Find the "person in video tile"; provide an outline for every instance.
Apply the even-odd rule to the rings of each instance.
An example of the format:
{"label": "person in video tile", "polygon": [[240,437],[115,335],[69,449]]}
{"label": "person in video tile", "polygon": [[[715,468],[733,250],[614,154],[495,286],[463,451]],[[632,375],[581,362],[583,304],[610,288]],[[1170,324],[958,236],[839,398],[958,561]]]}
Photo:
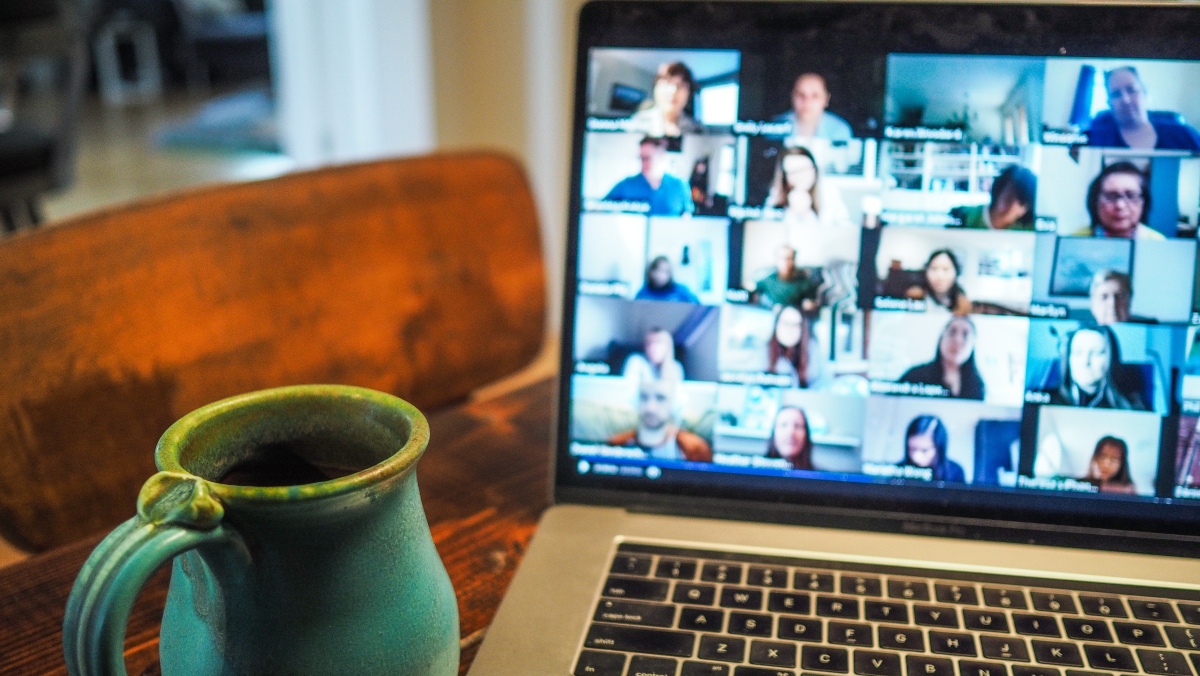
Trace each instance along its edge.
{"label": "person in video tile", "polygon": [[641,163],[641,173],[620,180],[603,199],[613,201],[646,202],[649,206],[649,215],[677,216],[695,211],[689,188],[681,179],[666,173],[668,162],[668,142],[664,137],[644,136],[639,145],[639,156]]}
{"label": "person in video tile", "polygon": [[712,446],[699,435],[681,429],[675,421],[676,399],[678,395],[679,381],[672,379],[647,379],[639,383],[638,398],[638,424],[635,429],[616,434],[608,440],[610,445],[641,448],[652,458],[662,460],[687,460],[697,462],[712,462]]}
{"label": "person in video tile", "polygon": [[685,376],[683,365],[675,358],[675,343],[672,334],[664,328],[652,327],[646,332],[643,342],[643,353],[634,352],[627,357],[622,368],[622,376],[640,383],[647,380],[666,379],[682,381]]}
{"label": "person in video tile", "polygon": [[695,304],[699,302],[694,293],[684,285],[674,281],[671,263],[666,256],[658,256],[651,261],[646,270],[644,285],[635,296],[635,300],[649,300],[683,302]]}
{"label": "person in video tile", "polygon": [[975,363],[974,351],[976,340],[976,328],[968,317],[961,315],[951,318],[940,335],[934,361],[911,368],[902,375],[899,382],[940,386],[945,388],[951,397],[964,399],[983,400],[985,396],[985,386]]}
{"label": "person in video tile", "polygon": [[1131,321],[1130,308],[1132,293],[1130,275],[1111,270],[1098,270],[1093,277],[1089,288],[1090,309],[1096,323],[1100,325],[1106,325]]}
{"label": "person in video tile", "polygon": [[956,314],[968,314],[972,310],[971,302],[958,282],[961,271],[961,266],[956,255],[948,249],[938,249],[931,254],[924,267],[924,275],[921,283],[912,287],[906,291],[905,296],[915,300],[925,300],[929,309],[942,308]]}
{"label": "person in video tile", "polygon": [[630,118],[638,130],[656,136],[678,137],[684,134],[702,132],[702,126],[686,112],[696,89],[693,75],[690,69],[680,61],[661,64],[657,71],[650,100],[651,106],[636,113]]}
{"label": "person in video tile", "polygon": [[816,344],[811,334],[811,329],[808,322],[795,306],[781,306],[776,315],[772,334],[767,344],[769,373],[788,376],[791,380],[790,386],[806,388],[815,386],[821,375],[820,359],[815,353]]}
{"label": "person in video tile", "polygon": [[1088,236],[1163,240],[1164,235],[1144,224],[1144,216],[1150,211],[1151,199],[1147,177],[1136,165],[1126,161],[1120,161],[1105,167],[1089,186],[1087,201],[1088,211],[1092,221],[1091,225],[1074,232],[1073,236]]}
{"label": "person in video tile", "polygon": [[1166,149],[1200,151],[1200,132],[1183,121],[1178,114],[1167,111],[1152,111],[1148,110],[1149,96],[1137,70],[1132,66],[1124,66],[1105,72],[1105,83],[1110,110],[1097,115],[1087,133],[1089,145],[1110,147],[1125,147],[1141,149]]}
{"label": "person in video tile", "polygon": [[776,252],[776,270],[758,282],[752,294],[752,300],[760,304],[772,306],[791,306],[808,312],[816,308],[816,295],[820,285],[816,280],[812,279],[806,271],[797,267],[795,263],[796,251],[791,246],[783,245]]}
{"label": "person in video tile", "polygon": [[773,458],[781,458],[787,461],[793,469],[814,470],[811,458],[813,444],[806,415],[802,409],[791,406],[785,406],[778,411],[775,417],[772,435],[769,442],[766,457]]}
{"label": "person in video tile", "polygon": [[930,481],[965,482],[965,473],[960,465],[947,457],[948,437],[944,423],[937,416],[921,415],[911,421],[906,431],[905,458],[899,465],[928,469],[932,471]]}
{"label": "person in video tile", "polygon": [[817,138],[832,140],[848,140],[852,138],[852,129],[844,119],[827,110],[831,98],[824,77],[814,72],[802,73],[795,81],[791,94],[792,109],[775,117],[774,122],[791,122],[793,126],[792,137]]}
{"label": "person in video tile", "polygon": [[1062,377],[1061,385],[1050,393],[1050,404],[1112,409],[1137,410],[1150,410],[1138,390],[1130,376],[1126,375],[1115,334],[1109,326],[1082,327],[1068,335],[1060,362]]}
{"label": "person in video tile", "polygon": [[1111,436],[1105,436],[1098,440],[1088,468],[1088,474],[1079,480],[1096,485],[1102,493],[1112,493],[1133,495],[1138,491],[1131,479],[1128,464],[1128,446],[1124,440]]}
{"label": "person in video tile", "polygon": [[993,229],[1034,230],[1034,208],[1037,186],[1037,176],[1030,170],[1020,165],[1013,165],[1003,170],[992,182],[990,204],[986,205],[955,207],[950,213],[960,219],[964,228],[975,229]]}

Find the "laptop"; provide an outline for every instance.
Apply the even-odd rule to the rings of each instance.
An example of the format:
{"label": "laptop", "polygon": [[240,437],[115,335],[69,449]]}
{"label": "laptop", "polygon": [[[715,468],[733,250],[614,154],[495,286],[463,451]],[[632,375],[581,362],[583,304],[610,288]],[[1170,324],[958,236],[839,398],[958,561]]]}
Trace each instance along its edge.
{"label": "laptop", "polygon": [[1193,4],[711,3],[608,1],[586,4],[579,16],[568,247],[553,497],[470,673],[599,676],[1061,676],[1200,675],[1200,287],[1196,286],[1200,174],[1200,8]]}

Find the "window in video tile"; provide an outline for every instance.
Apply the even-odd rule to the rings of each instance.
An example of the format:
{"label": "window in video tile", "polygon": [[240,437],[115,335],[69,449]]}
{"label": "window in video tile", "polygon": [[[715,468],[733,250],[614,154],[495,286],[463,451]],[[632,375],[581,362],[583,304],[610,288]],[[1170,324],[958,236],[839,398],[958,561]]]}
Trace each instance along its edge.
{"label": "window in video tile", "polygon": [[575,344],[576,373],[621,375],[633,381],[646,377],[695,380],[717,380],[718,308],[686,303],[647,301],[630,301],[618,298],[583,296],[577,298]]}
{"label": "window in video tile", "polygon": [[669,379],[649,379],[635,380],[620,377],[575,374],[572,379],[572,399],[570,413],[571,454],[577,456],[667,462],[711,462],[713,457],[713,429],[716,419],[716,383],[685,382]]}
{"label": "window in video tile", "polygon": [[967,483],[1010,487],[1015,485],[1019,465],[1020,409],[974,402],[943,400],[934,401],[927,398],[871,396],[867,403],[867,418],[872,421],[863,434],[862,472],[869,475],[918,481]]}
{"label": "window in video tile", "polygon": [[923,313],[875,312],[871,314],[868,371],[872,393],[977,400],[1000,406],[1019,407],[1023,400],[1029,320],[1024,318],[983,315],[958,315]]}
{"label": "window in video tile", "polygon": [[718,389],[718,420],[713,429],[714,463],[732,466],[795,470],[857,473],[860,469],[859,457],[864,420],[864,397],[799,390],[723,384]]}
{"label": "window in video tile", "polygon": [[1200,118],[1200,89],[1194,85],[1200,80],[1200,62],[1128,59],[1056,58],[1046,59],[1042,141],[1048,144],[1089,144],[1094,146],[1145,149],[1200,151],[1200,135],[1194,125]]}
{"label": "window in video tile", "polygon": [[1101,411],[1077,407],[1043,406],[1038,409],[1036,450],[1033,462],[1032,477],[1022,476],[1018,478],[1018,487],[1090,493],[1151,496],[1155,494],[1160,448],[1161,418],[1153,413],[1130,411]]}
{"label": "window in video tile", "polygon": [[732,50],[598,49],[591,49],[589,55],[588,128],[597,131],[628,131],[659,137],[676,137],[686,134],[702,133],[711,128],[730,127],[738,118],[740,54]]}

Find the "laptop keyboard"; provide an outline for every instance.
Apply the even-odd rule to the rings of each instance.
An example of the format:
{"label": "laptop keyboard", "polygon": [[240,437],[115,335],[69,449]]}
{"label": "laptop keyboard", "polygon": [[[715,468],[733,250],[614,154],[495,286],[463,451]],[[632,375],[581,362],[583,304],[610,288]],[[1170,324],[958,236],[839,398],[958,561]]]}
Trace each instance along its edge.
{"label": "laptop keyboard", "polygon": [[952,572],[694,550],[622,543],[611,562],[573,671],[576,676],[1089,676],[1114,676],[1136,673],[1164,676],[1200,676],[1200,592]]}

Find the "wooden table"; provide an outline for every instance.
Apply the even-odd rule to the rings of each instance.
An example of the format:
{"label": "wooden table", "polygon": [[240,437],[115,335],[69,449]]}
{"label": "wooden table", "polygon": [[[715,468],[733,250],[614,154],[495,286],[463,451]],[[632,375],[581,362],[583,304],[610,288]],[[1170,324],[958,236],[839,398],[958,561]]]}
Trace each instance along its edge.
{"label": "wooden table", "polygon": [[[460,674],[467,670],[532,535],[541,512],[548,504],[548,470],[553,381],[545,381],[493,399],[460,405],[430,414],[431,445],[418,466],[418,480],[433,536],[458,596],[463,647]],[[0,571],[0,675],[65,674],[61,629],[68,593],[83,563],[103,534],[37,555]],[[158,630],[167,589],[168,567],[163,567],[148,583],[132,611],[126,642],[127,663],[131,676],[158,674]]]}

